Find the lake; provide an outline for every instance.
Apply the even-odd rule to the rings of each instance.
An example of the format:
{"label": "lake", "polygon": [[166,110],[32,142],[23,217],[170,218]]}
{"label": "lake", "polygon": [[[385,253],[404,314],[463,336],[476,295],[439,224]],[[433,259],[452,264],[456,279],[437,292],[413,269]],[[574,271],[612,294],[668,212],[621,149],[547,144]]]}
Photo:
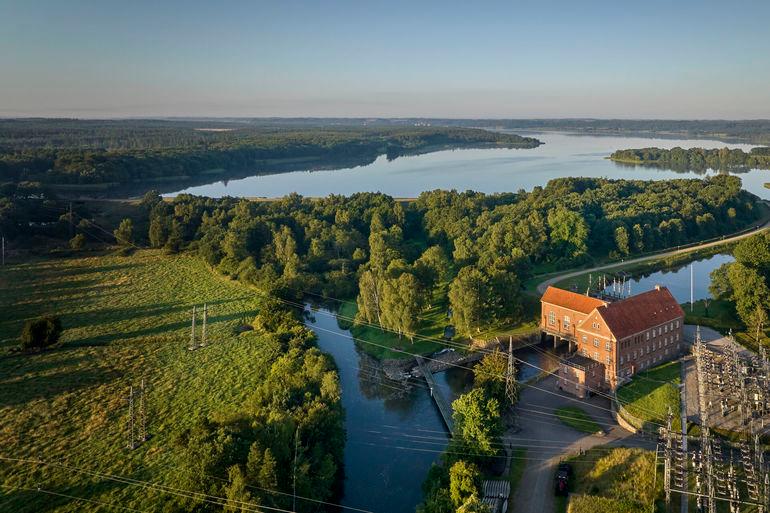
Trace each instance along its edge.
{"label": "lake", "polygon": [[[621,178],[653,180],[705,176],[694,172],[683,173],[640,166],[634,167],[623,166],[605,158],[617,149],[655,146],[664,148],[683,147],[697,147],[714,148],[727,146],[748,151],[754,146],[746,144],[726,144],[719,141],[606,136],[590,136],[551,132],[515,132],[534,137],[546,143],[534,149],[469,149],[440,151],[421,155],[400,157],[389,162],[383,154],[369,165],[328,170],[310,170],[251,177],[192,187],[177,192],[208,196],[276,197],[295,192],[305,196],[348,195],[358,192],[381,192],[396,197],[416,197],[422,191],[437,189],[475,190],[490,193],[529,190],[554,178],[571,176]],[[753,170],[740,175],[746,189],[762,198],[770,199],[770,190],[763,186],[770,178],[770,170]],[[254,169],[255,175],[262,170]]]}
{"label": "lake", "polygon": [[[679,303],[689,302],[691,294],[690,290],[691,276],[690,265],[692,265],[693,281],[693,294],[694,300],[709,298],[710,273],[723,264],[733,262],[735,258],[729,254],[718,254],[700,259],[687,264],[634,277],[630,282],[631,294],[636,294],[653,289],[658,284],[666,286]],[[608,285],[604,292],[612,293],[612,286]]]}

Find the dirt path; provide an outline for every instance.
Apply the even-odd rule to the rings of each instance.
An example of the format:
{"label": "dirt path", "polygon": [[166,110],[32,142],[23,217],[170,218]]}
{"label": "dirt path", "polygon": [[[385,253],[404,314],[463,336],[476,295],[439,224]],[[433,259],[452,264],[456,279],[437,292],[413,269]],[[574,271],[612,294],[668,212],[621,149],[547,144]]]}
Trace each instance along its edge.
{"label": "dirt path", "polygon": [[733,242],[738,241],[764,231],[770,229],[770,220],[764,224],[758,226],[753,230],[743,233],[714,241],[646,256],[619,262],[612,263],[591,268],[572,271],[554,276],[546,279],[537,285],[537,292],[540,294],[544,293],[547,287],[562,280],[582,275],[588,273],[655,260],[667,258],[673,256],[690,253],[698,250],[705,249]]}
{"label": "dirt path", "polygon": [[[564,457],[595,446],[607,444],[639,447],[654,449],[654,442],[625,431],[616,424],[609,411],[609,400],[602,397],[594,397],[588,400],[579,400],[556,389],[556,379],[552,377],[536,383],[537,388],[528,387],[523,390],[516,410],[521,428],[518,433],[509,432],[507,436],[514,446],[518,445],[527,449],[524,472],[516,490],[510,510],[516,513],[549,513],[554,511],[554,474],[556,464]],[[605,436],[587,435],[562,424],[555,416],[554,410],[566,406],[579,407],[592,417],[604,430]]]}

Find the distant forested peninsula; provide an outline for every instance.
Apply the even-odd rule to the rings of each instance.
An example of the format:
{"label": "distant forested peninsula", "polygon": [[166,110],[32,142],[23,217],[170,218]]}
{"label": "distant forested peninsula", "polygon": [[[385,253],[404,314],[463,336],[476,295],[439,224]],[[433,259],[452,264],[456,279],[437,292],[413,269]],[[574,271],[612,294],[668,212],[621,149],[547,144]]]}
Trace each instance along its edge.
{"label": "distant forested peninsula", "polygon": [[754,148],[748,153],[742,150],[726,148],[713,149],[695,148],[685,149],[678,147],[670,149],[650,148],[617,150],[610,155],[611,160],[622,163],[638,165],[645,165],[668,168],[675,170],[701,170],[709,168],[716,169],[755,168],[770,169],[770,147],[762,147]]}
{"label": "distant forested peninsula", "polygon": [[45,185],[61,185],[75,191],[103,191],[121,186],[154,182],[178,182],[199,178],[209,181],[233,178],[261,172],[280,172],[337,165],[363,165],[384,154],[389,158],[450,148],[502,147],[511,148],[533,148],[543,143],[534,138],[470,128],[402,126],[394,127],[336,127],[274,128],[220,120],[190,121],[119,120],[111,121],[47,120],[25,120],[0,120],[0,182],[39,182]]}

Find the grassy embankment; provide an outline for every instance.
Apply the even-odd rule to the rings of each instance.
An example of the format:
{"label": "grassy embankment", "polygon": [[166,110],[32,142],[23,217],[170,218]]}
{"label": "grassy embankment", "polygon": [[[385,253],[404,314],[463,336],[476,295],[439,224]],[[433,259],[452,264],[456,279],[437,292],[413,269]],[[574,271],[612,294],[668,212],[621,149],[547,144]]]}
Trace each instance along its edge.
{"label": "grassy embankment", "polygon": [[578,407],[562,407],[555,410],[555,413],[561,422],[570,427],[584,433],[593,434],[601,430],[601,427],[582,409]]}
{"label": "grassy embankment", "polygon": [[[0,346],[6,354],[0,358],[0,442],[2,455],[24,458],[62,459],[69,465],[140,479],[168,483],[180,469],[173,450],[175,437],[197,419],[206,416],[219,417],[235,413],[260,382],[280,349],[252,332],[236,335],[237,327],[253,318],[258,305],[249,289],[211,273],[202,262],[191,256],[165,256],[155,251],[141,251],[131,256],[93,256],[41,260],[5,266],[0,273]],[[44,466],[31,475],[32,468],[3,463],[0,467],[0,484],[40,483],[43,488],[137,509],[157,508],[168,496]],[[25,320],[43,314],[60,315],[65,329],[61,347],[40,353],[23,355],[8,353]],[[0,511],[96,511],[100,506],[30,491],[7,493],[0,493]],[[126,451],[127,389],[130,384],[139,385],[141,378],[148,380],[149,440],[134,451]],[[191,307],[209,303],[209,346],[193,352],[187,351]]]}
{"label": "grassy embankment", "polygon": [[680,362],[672,361],[651,369],[636,374],[629,383],[618,388],[617,393],[618,400],[627,411],[646,424],[665,425],[669,407],[674,415],[674,426],[680,426],[680,397],[679,386],[681,382],[680,373]]}
{"label": "grassy embankment", "polygon": [[[597,447],[580,456],[576,456],[567,461],[573,466],[574,474],[571,485],[571,495],[568,508],[569,513],[635,513],[650,512],[654,500],[657,511],[663,511],[662,479],[655,479],[655,453],[636,448],[617,448]],[[556,503],[558,512],[567,511],[567,501],[559,497]]]}

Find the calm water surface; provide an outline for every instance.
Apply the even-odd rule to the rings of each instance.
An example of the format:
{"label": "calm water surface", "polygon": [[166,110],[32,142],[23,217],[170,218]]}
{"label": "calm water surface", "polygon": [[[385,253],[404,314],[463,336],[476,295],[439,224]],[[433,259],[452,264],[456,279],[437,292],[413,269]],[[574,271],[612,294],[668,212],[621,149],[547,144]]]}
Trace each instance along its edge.
{"label": "calm water surface", "polygon": [[[691,276],[690,263],[681,266],[642,275],[631,280],[631,293],[636,294],[653,289],[656,284],[666,286],[679,303],[685,303],[690,301],[690,292]],[[729,254],[719,254],[691,262],[693,279],[693,296],[696,301],[710,297],[708,288],[710,284],[710,273],[725,263],[734,262],[734,257]],[[604,292],[612,293],[612,287],[608,286]]]}
{"label": "calm water surface", "polygon": [[[307,310],[306,324],[316,332],[320,349],[330,354],[337,364],[340,378],[347,436],[344,459],[345,469],[344,494],[341,500],[343,505],[380,513],[399,512],[412,512],[423,496],[421,486],[430,467],[447,445],[448,439],[443,422],[423,380],[412,380],[409,387],[384,379],[374,361],[357,347],[348,331],[340,328],[333,313],[325,309]],[[472,385],[472,371],[461,368],[451,368],[435,375],[437,384],[451,402]],[[530,348],[517,352],[517,357],[532,365],[520,365],[518,378],[525,379],[538,374],[540,368],[552,369],[556,360],[542,349]]]}
{"label": "calm water surface", "polygon": [[[306,196],[347,195],[357,192],[382,192],[395,197],[414,197],[423,191],[437,189],[475,190],[485,192],[510,192],[546,184],[549,179],[570,176],[647,179],[689,178],[703,176],[693,172],[682,173],[645,167],[629,167],[620,165],[604,158],[617,149],[655,146],[666,148],[678,146],[685,148],[696,147],[714,148],[726,146],[748,150],[754,146],[745,144],[731,144],[710,140],[665,139],[631,137],[588,136],[549,132],[545,133],[525,133],[546,143],[535,149],[475,149],[442,151],[415,156],[401,157],[389,162],[383,155],[369,165],[334,170],[314,171],[310,170],[259,176],[193,187],[178,192],[217,197],[225,196],[276,197],[295,192]],[[764,183],[770,181],[770,170],[753,170],[740,174],[746,189],[766,199],[770,199],[770,190],[764,187]]]}

